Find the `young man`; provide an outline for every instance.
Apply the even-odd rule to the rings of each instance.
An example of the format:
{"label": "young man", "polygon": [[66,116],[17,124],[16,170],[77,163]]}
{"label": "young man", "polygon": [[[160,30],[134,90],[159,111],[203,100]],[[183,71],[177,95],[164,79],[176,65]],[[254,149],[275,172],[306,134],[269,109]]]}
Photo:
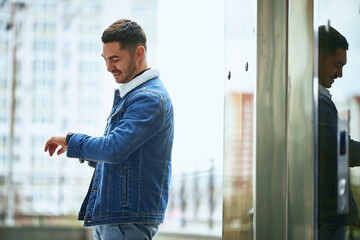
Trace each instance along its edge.
{"label": "young man", "polygon": [[146,35],[138,24],[129,20],[123,19],[115,22],[104,31],[102,36],[103,48],[103,55],[108,71],[112,73],[119,86],[115,91],[113,107],[109,116],[103,137],[93,137],[78,133],[52,137],[46,142],[45,149],[52,156],[59,146],[58,155],[67,151],[67,157],[87,160],[95,169],[89,189],[81,208],[79,215],[79,220],[84,220],[84,226],[93,226],[94,234],[94,239],[151,239],[157,232],[159,223],[163,222],[168,199],[171,174],[171,156],[174,130],[173,121],[173,107],[169,96],[159,77],[158,71],[148,68],[146,57]]}
{"label": "young man", "polygon": [[[359,227],[359,218],[356,204],[354,200],[350,185],[349,186],[349,214],[341,214],[337,213],[337,153],[337,131],[338,113],[336,107],[331,99],[331,95],[329,89],[337,78],[341,78],[343,74],[343,66],[347,63],[346,52],[348,48],[348,43],[345,37],[341,35],[338,31],[331,27],[319,26],[319,103],[318,109],[319,121],[318,131],[319,141],[319,192],[318,196],[319,216],[319,228],[318,230],[319,240],[325,239],[344,240],[346,235],[346,226],[354,226]],[[349,139],[349,167],[360,166],[360,143]]]}

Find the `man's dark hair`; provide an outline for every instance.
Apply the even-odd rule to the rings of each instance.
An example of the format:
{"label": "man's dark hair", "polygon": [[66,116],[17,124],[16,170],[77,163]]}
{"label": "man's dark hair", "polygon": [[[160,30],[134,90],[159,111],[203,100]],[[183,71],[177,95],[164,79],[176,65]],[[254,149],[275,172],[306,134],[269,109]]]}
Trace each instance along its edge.
{"label": "man's dark hair", "polygon": [[133,51],[140,45],[144,47],[146,52],[147,47],[146,44],[146,35],[142,28],[137,23],[127,19],[120,19],[109,26],[103,33],[101,38],[103,43],[118,42],[121,44],[121,49],[124,49],[128,51]]}
{"label": "man's dark hair", "polygon": [[319,27],[319,53],[325,53],[329,55],[336,55],[336,49],[341,48],[347,50],[349,45],[345,37],[337,31],[337,30],[330,26],[326,27],[323,25]]}

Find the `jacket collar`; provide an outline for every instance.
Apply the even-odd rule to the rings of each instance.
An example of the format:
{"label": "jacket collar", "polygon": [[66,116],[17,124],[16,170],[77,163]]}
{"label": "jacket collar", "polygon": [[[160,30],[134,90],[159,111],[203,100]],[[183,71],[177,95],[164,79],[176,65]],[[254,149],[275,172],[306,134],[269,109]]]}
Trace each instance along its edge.
{"label": "jacket collar", "polygon": [[324,95],[331,99],[332,95],[331,95],[329,90],[324,87],[320,84],[318,85],[319,87],[319,92]]}
{"label": "jacket collar", "polygon": [[121,84],[120,83],[119,89],[120,97],[122,98],[128,93],[132,90],[144,83],[159,76],[159,71],[155,69],[149,69],[133,79],[127,83]]}

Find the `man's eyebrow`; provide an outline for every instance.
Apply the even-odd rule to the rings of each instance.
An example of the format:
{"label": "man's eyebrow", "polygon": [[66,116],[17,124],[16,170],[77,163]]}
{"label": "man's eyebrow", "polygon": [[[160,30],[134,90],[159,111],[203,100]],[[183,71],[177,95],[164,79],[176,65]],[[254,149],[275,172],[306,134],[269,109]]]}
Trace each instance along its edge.
{"label": "man's eyebrow", "polygon": [[337,61],[336,64],[341,64],[343,67],[345,64],[347,64],[341,61]]}
{"label": "man's eyebrow", "polygon": [[[107,59],[120,58],[119,56],[115,55],[111,56]],[[106,59],[102,53],[101,56],[105,59]]]}

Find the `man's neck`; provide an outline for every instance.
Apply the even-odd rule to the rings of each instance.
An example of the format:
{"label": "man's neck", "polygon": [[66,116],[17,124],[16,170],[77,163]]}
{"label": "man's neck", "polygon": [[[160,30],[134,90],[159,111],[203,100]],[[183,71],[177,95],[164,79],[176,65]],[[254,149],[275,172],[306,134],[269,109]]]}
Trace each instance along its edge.
{"label": "man's neck", "polygon": [[149,69],[148,65],[147,65],[146,61],[144,62],[140,62],[138,70],[136,72],[132,78],[133,79],[140,75],[145,71]]}
{"label": "man's neck", "polygon": [[143,62],[142,60],[139,64],[139,68],[138,69],[134,75],[133,79],[134,78],[139,75],[146,70],[149,69],[148,65],[145,59]]}

